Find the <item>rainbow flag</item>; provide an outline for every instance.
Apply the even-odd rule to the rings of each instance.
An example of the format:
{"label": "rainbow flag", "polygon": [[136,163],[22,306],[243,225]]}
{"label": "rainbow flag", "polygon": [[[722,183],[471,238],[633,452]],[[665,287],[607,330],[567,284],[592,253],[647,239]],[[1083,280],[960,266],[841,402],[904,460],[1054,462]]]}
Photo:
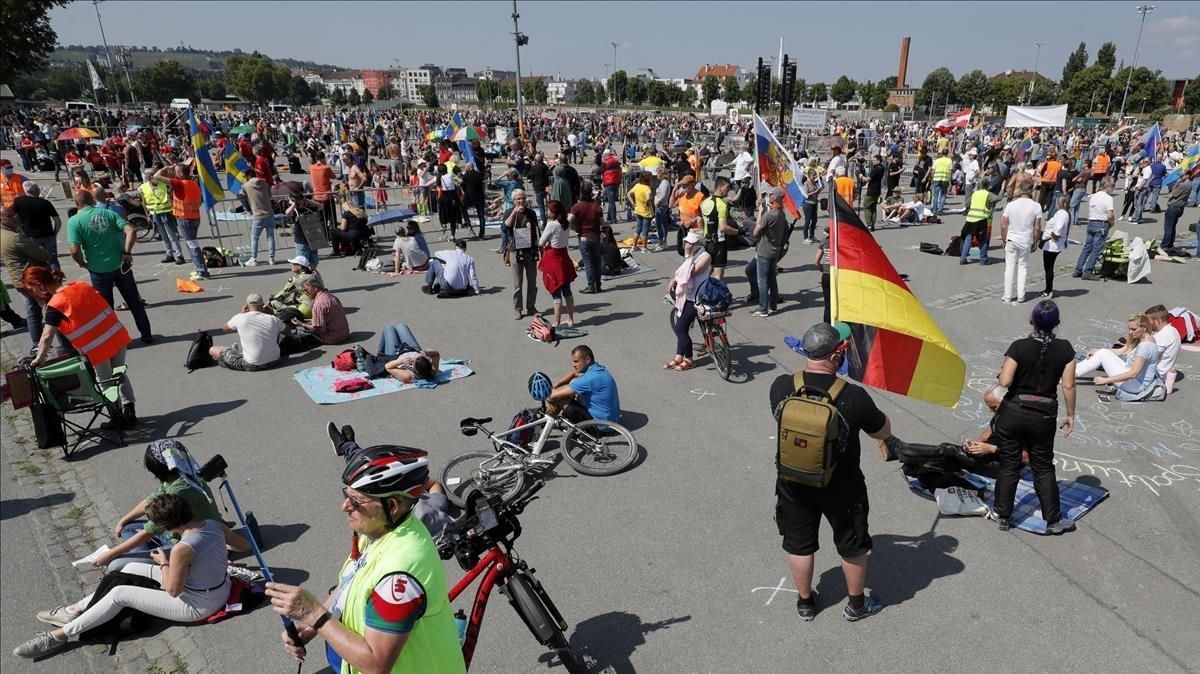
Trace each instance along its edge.
{"label": "rainbow flag", "polygon": [[224,192],[216,176],[216,171],[212,158],[207,135],[203,132],[193,109],[189,106],[188,114],[191,142],[194,155],[196,173],[200,184],[205,207],[212,210],[218,200],[224,196]]}
{"label": "rainbow flag", "polygon": [[799,217],[806,197],[802,182],[802,172],[796,161],[772,133],[761,117],[755,114],[754,119],[755,146],[760,180],[773,187],[782,187],[785,192],[785,206],[793,217]]}
{"label": "rainbow flag", "polygon": [[1163,184],[1164,187],[1170,187],[1176,182],[1187,172],[1200,163],[1200,144],[1191,147],[1185,152],[1183,160],[1178,164],[1174,170],[1164,177]]}
{"label": "rainbow flag", "polygon": [[243,185],[249,180],[254,177],[254,173],[247,160],[242,155],[233,142],[227,142],[223,150],[223,160],[226,173],[226,188],[234,195],[239,194]]}
{"label": "rainbow flag", "polygon": [[854,350],[850,358],[849,375],[864,384],[952,408],[958,405],[965,379],[965,362],[900,276],[868,229],[840,195],[832,191],[830,197],[833,206],[830,246],[831,286],[831,320],[850,323]]}

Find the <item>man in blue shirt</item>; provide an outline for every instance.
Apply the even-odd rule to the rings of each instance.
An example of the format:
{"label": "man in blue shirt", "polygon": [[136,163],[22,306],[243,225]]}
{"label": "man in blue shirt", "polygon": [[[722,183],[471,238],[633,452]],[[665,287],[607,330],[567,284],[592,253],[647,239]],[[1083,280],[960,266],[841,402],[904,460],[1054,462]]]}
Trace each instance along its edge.
{"label": "man in blue shirt", "polygon": [[587,345],[579,345],[571,351],[572,371],[556,382],[555,387],[546,402],[546,413],[556,416],[562,413],[568,420],[575,421],[594,419],[617,422],[621,411],[617,386],[613,377],[604,366],[596,362],[592,351]]}

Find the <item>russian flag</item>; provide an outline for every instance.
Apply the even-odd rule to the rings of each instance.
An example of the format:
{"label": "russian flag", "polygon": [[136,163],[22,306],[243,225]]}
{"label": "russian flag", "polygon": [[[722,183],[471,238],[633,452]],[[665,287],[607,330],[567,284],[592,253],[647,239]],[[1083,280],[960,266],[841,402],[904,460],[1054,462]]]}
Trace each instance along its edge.
{"label": "russian flag", "polygon": [[782,187],[785,192],[785,206],[793,217],[799,217],[806,197],[802,181],[802,171],[793,157],[776,138],[761,117],[755,113],[754,118],[755,145],[760,180],[773,187]]}

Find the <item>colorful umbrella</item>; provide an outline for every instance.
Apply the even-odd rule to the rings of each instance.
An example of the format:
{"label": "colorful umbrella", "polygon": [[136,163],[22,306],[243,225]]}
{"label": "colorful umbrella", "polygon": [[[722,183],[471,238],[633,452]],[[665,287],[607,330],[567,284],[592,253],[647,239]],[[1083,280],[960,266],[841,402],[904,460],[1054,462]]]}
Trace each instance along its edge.
{"label": "colorful umbrella", "polygon": [[459,129],[452,137],[452,140],[460,142],[462,141],[479,140],[484,139],[488,136],[482,130],[477,127],[472,127],[468,126]]}
{"label": "colorful umbrella", "polygon": [[443,138],[443,131],[432,131],[426,134],[426,140],[430,141],[437,140]]}
{"label": "colorful umbrella", "polygon": [[68,140],[87,139],[98,138],[100,134],[90,129],[82,127],[75,127],[63,131],[57,138],[57,140]]}
{"label": "colorful umbrella", "polygon": [[229,131],[230,134],[237,135],[248,133],[254,133],[258,130],[255,126],[247,124],[232,127]]}

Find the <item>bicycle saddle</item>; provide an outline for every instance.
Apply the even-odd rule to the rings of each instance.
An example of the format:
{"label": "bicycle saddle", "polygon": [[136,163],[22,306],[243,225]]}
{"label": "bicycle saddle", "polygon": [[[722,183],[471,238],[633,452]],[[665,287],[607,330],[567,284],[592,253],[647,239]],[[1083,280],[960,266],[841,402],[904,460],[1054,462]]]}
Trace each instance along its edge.
{"label": "bicycle saddle", "polygon": [[485,424],[493,421],[492,417],[482,418],[476,418],[468,417],[460,420],[460,427],[465,427]]}

